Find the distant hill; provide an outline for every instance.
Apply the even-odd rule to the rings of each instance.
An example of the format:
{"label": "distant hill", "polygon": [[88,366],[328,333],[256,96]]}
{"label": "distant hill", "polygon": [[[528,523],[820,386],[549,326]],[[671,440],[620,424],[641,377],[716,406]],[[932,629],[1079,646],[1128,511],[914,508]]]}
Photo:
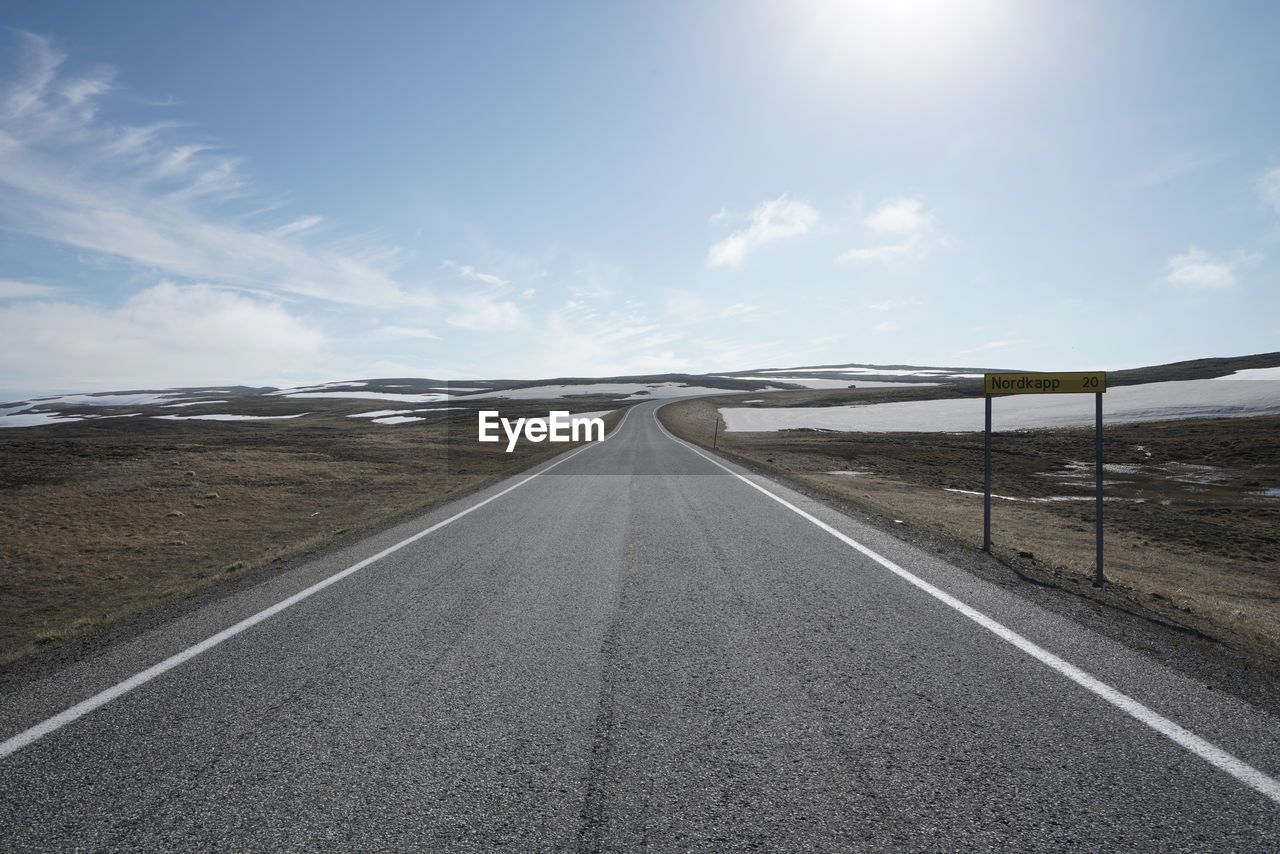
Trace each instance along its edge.
{"label": "distant hill", "polygon": [[[385,423],[404,423],[442,417],[448,412],[493,404],[489,401],[555,401],[578,412],[646,399],[740,392],[745,393],[810,389],[872,388],[898,386],[950,386],[969,394],[986,368],[849,363],[785,368],[772,367],[715,374],[662,374],[601,377],[558,377],[536,380],[498,380],[450,381],[418,377],[376,378],[338,381],[286,389],[232,385],[131,390],[59,395],[0,404],[0,427],[26,427],[113,418],[237,421],[314,417],[388,418]],[[1225,376],[1237,371],[1280,366],[1280,352],[1233,357],[1211,358],[1111,372],[1108,381],[1113,386]]]}

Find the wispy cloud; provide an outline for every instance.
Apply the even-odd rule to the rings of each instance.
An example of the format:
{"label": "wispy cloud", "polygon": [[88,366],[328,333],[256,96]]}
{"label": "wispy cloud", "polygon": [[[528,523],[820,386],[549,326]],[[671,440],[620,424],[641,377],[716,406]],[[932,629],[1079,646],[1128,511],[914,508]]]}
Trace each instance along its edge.
{"label": "wispy cloud", "polygon": [[45,284],[31,283],[12,280],[0,280],[0,300],[51,298],[59,296],[62,292],[61,288]]}
{"label": "wispy cloud", "polygon": [[[708,253],[707,264],[713,267],[738,267],[751,252],[769,243],[808,234],[821,219],[819,212],[805,202],[789,199],[785,194],[779,198],[762,203],[749,214],[747,227],[736,232],[711,247]],[[718,219],[722,215],[716,214],[713,219]]]}
{"label": "wispy cloud", "polygon": [[1234,260],[1213,254],[1193,246],[1185,252],[1171,257],[1167,262],[1167,272],[1163,280],[1170,284],[1192,289],[1224,289],[1233,287],[1237,282],[1237,269],[1241,263],[1247,263],[1252,256],[1237,255]]}
{"label": "wispy cloud", "polygon": [[863,304],[862,309],[871,311],[887,312],[905,308],[919,306],[923,304],[923,300],[918,297],[908,297],[904,298],[890,298],[879,302]]}
{"label": "wispy cloud", "polygon": [[580,299],[572,299],[547,314],[541,335],[538,360],[533,369],[545,375],[581,375],[584,364],[592,366],[591,373],[598,376],[664,373],[686,371],[692,367],[690,360],[676,354],[668,345],[680,340],[680,334],[669,331],[634,308],[615,310]]}
{"label": "wispy cloud", "polygon": [[902,261],[922,259],[937,248],[951,245],[951,238],[939,231],[936,214],[925,208],[923,201],[916,198],[900,197],[886,200],[862,220],[862,224],[871,239],[880,241],[874,245],[850,249],[839,256],[840,261],[876,262],[887,265]]}
{"label": "wispy cloud", "polygon": [[300,218],[284,225],[274,229],[269,233],[272,237],[281,238],[300,233],[311,229],[324,221],[324,217],[316,215]]}
{"label": "wispy cloud", "polygon": [[675,289],[668,292],[663,306],[669,323],[692,324],[734,318],[743,319],[753,315],[760,309],[756,305],[744,302],[738,302],[719,308],[699,294],[688,290]]}
{"label": "wispy cloud", "polygon": [[442,298],[453,310],[446,318],[446,322],[452,326],[474,332],[506,332],[525,326],[526,319],[521,308],[507,298],[510,282],[497,275],[479,272],[474,266],[460,264],[453,260],[446,259],[441,265],[442,269],[450,270],[464,281],[478,283],[479,287],[470,284],[465,292],[448,294]]}
{"label": "wispy cloud", "polygon": [[963,350],[957,351],[957,355],[967,355],[1004,349],[1025,343],[1023,340],[994,340],[975,347]]}
{"label": "wispy cloud", "polygon": [[471,331],[484,332],[500,332],[512,330],[524,325],[524,317],[519,307],[513,303],[499,299],[487,294],[470,294],[456,297],[450,300],[455,309],[446,319],[450,325]]}
{"label": "wispy cloud", "polygon": [[914,198],[899,198],[885,201],[864,220],[864,224],[875,233],[894,236],[909,235],[932,229],[936,221],[934,214],[924,209],[923,202]]}
{"label": "wispy cloud", "polygon": [[447,259],[440,264],[443,269],[454,270],[461,278],[472,279],[492,286],[507,286],[510,282],[495,275],[480,272],[473,266],[460,264],[453,260]]}
{"label": "wispy cloud", "polygon": [[673,290],[667,294],[664,303],[665,312],[672,321],[680,323],[691,323],[700,321],[708,317],[709,311],[706,300],[698,294],[687,290]]}
{"label": "wispy cloud", "polygon": [[871,328],[872,333],[882,334],[894,332],[901,330],[902,326],[900,323],[886,320],[874,324]]}
{"label": "wispy cloud", "polygon": [[1280,214],[1280,166],[1263,174],[1256,185],[1260,198],[1277,213]]}
{"label": "wispy cloud", "polygon": [[433,334],[429,329],[418,327],[408,327],[392,325],[387,325],[378,328],[374,333],[378,338],[393,339],[438,339],[437,335]]}
{"label": "wispy cloud", "polygon": [[323,358],[327,336],[290,312],[282,303],[208,285],[182,286],[166,281],[136,293],[118,308],[53,300],[11,302],[0,307],[0,361],[7,369],[6,383],[15,390],[37,392],[54,388],[107,389],[224,383],[268,384],[294,373],[310,373]]}
{"label": "wispy cloud", "polygon": [[252,200],[253,192],[239,159],[221,154],[210,143],[177,139],[177,123],[164,122],[141,126],[114,124],[101,116],[101,99],[114,87],[114,73],[105,67],[77,74],[66,71],[66,59],[44,37],[19,32],[22,45],[21,71],[0,94],[0,224],[20,232],[96,253],[168,275],[200,281],[247,286],[343,303],[380,306],[429,305],[430,296],[404,287],[393,276],[403,257],[398,249],[351,242],[317,245],[299,240],[320,218],[306,216],[274,229],[252,225],[253,215],[231,209]]}
{"label": "wispy cloud", "polygon": [[1131,188],[1144,188],[1162,185],[1221,161],[1225,156],[1222,152],[1208,153],[1197,150],[1187,150],[1170,155],[1149,164],[1129,177],[1126,183]]}

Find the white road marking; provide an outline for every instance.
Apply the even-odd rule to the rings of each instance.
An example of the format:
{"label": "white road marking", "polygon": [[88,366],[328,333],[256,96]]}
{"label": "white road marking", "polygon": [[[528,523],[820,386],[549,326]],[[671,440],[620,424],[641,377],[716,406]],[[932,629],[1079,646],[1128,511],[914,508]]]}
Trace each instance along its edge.
{"label": "white road marking", "polygon": [[[574,450],[542,469],[507,488],[347,568],[342,570],[190,647],[11,737],[0,744],[0,760],[178,666],[379,560],[467,515],[516,489],[600,442],[593,442]],[[603,441],[610,439],[622,429],[630,412],[629,407],[618,425]]]}
{"label": "white road marking", "polygon": [[656,407],[653,411],[654,422],[668,438],[707,460],[838,539],[908,582],[1024,652],[1148,726],[1276,803],[1280,805],[1280,781],[1255,768],[1074,665],[1057,656],[853,539],[845,534],[669,433],[658,419]]}

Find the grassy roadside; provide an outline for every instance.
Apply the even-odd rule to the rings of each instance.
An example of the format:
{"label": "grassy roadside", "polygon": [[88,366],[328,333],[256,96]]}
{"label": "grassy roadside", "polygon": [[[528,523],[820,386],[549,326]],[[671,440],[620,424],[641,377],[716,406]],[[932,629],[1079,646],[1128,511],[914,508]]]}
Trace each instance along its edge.
{"label": "grassy roadside", "polygon": [[[414,424],[380,425],[340,414],[306,421],[227,422],[118,419],[7,431],[0,435],[0,668],[234,579],[262,575],[338,540],[424,511],[538,464],[573,446],[521,442],[513,453],[475,441],[475,412],[467,411]],[[504,416],[541,415],[564,404],[525,400],[503,407]],[[611,431],[625,412],[624,406],[604,418]]]}
{"label": "grassy roadside", "polygon": [[[1280,417],[1117,425],[1106,429],[1107,573],[1111,584],[1099,592],[1090,586],[1093,558],[1091,487],[1092,431],[1075,429],[1022,431],[997,436],[994,464],[995,493],[1008,497],[993,501],[994,556],[1026,579],[1064,589],[1207,636],[1278,663],[1280,655],[1280,499],[1264,494],[1280,480]],[[718,433],[718,452],[793,485],[969,550],[981,547],[982,516],[982,434],[863,434],[793,430],[773,433]],[[661,421],[674,434],[705,447],[712,446],[718,407],[741,404],[742,396],[682,400],[660,410]]]}

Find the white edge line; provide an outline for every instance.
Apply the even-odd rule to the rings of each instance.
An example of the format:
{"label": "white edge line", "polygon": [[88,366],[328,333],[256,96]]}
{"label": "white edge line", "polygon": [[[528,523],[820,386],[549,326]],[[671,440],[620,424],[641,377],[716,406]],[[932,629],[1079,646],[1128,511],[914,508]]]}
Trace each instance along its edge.
{"label": "white edge line", "polygon": [[831,526],[668,432],[657,417],[657,406],[653,411],[654,421],[667,436],[820,528],[903,579],[1044,664],[1276,803],[1280,805],[1280,781],[1259,770],[1047,650],[872,550]]}
{"label": "white edge line", "polygon": [[467,515],[516,489],[589,448],[600,444],[618,434],[634,406],[627,408],[622,419],[610,434],[598,442],[590,442],[566,454],[545,467],[497,493],[459,512],[268,607],[126,679],[15,735],[0,743],[0,760],[180,665],[381,559]]}

